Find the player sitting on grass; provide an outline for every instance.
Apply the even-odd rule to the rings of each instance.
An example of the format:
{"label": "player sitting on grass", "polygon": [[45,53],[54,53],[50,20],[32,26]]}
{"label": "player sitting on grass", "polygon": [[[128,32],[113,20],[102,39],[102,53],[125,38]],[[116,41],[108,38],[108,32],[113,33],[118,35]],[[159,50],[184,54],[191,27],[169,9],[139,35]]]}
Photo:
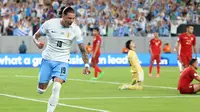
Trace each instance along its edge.
{"label": "player sitting on grass", "polygon": [[125,84],[119,87],[119,89],[123,90],[124,89],[135,90],[139,90],[143,89],[142,83],[144,80],[144,75],[143,70],[139,62],[139,60],[135,51],[136,46],[133,40],[128,40],[126,43],[126,47],[129,49],[128,54],[128,59],[130,64],[131,70],[131,71],[133,78],[130,84]]}
{"label": "player sitting on grass", "polygon": [[178,89],[181,94],[194,94],[200,91],[200,83],[196,84],[192,84],[190,83],[194,80],[192,79],[196,79],[199,83],[200,81],[200,77],[197,73],[196,71],[198,67],[198,63],[197,59],[192,59],[189,64],[189,67],[185,68],[183,72],[181,74],[178,85]]}

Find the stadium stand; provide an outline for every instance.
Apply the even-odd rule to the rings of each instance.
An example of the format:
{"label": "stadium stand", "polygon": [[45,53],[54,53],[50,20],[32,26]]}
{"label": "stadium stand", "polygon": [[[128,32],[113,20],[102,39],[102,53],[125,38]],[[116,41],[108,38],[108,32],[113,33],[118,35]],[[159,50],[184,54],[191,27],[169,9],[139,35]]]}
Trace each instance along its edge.
{"label": "stadium stand", "polygon": [[180,24],[199,24],[200,14],[199,0],[1,0],[0,5],[0,35],[5,36],[32,36],[40,27],[42,23],[49,19],[53,18],[60,17],[61,9],[66,6],[72,6],[76,10],[77,16],[77,20],[75,21],[81,28],[85,36],[91,36],[91,30],[96,26],[100,28],[100,33],[102,36],[117,37],[134,36],[151,37],[154,32],[159,32],[159,35],[163,37],[168,37],[172,34],[173,35],[177,35],[177,29]]}

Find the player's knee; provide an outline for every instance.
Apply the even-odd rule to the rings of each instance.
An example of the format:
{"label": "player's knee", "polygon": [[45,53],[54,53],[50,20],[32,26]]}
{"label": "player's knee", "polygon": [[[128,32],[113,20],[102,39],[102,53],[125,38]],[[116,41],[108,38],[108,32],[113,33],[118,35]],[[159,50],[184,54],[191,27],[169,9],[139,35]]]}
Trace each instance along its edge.
{"label": "player's knee", "polygon": [[39,94],[43,94],[46,90],[47,89],[43,89],[39,88],[37,89]]}

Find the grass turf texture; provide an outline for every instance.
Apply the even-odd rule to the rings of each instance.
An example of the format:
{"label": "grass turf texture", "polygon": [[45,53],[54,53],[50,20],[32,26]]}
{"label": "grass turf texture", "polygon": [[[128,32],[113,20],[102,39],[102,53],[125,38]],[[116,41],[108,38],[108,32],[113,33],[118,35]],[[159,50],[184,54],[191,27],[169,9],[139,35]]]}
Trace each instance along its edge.
{"label": "grass turf texture", "polygon": [[[152,79],[148,77],[148,68],[144,67],[145,75],[145,84],[144,90],[135,91],[133,90],[118,90],[119,86],[124,83],[129,83],[131,80],[130,69],[127,67],[112,67],[108,68],[102,68],[105,73],[104,77],[96,82],[90,82],[89,80],[94,75],[81,75],[82,68],[70,68],[67,82],[62,86],[61,92],[60,99],[59,103],[63,103],[57,107],[55,112],[97,112],[102,110],[106,110],[112,112],[124,112],[122,111],[131,112],[133,111],[138,112],[187,112],[192,111],[196,112],[199,111],[200,95],[180,95],[176,89],[177,84],[179,76],[179,71],[177,67],[161,67],[161,74],[160,78],[155,78],[155,75]],[[37,76],[39,69],[37,68],[0,68],[0,112],[45,112],[47,104],[44,102],[49,100],[51,92],[51,88],[48,89],[45,94],[41,95],[37,93]],[[4,95],[12,95],[9,97]],[[72,105],[76,106],[78,107],[72,107]],[[15,97],[21,97],[19,98],[12,98]],[[153,75],[155,73],[155,67]],[[21,99],[26,98],[28,99]]]}

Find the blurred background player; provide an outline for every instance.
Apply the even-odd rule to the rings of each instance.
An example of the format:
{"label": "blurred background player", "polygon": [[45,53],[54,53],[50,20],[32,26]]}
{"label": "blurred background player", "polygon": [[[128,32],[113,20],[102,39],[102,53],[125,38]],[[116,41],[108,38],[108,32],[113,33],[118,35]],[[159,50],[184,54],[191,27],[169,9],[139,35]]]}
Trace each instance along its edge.
{"label": "blurred background player", "polygon": [[150,40],[150,49],[151,59],[149,69],[149,76],[152,77],[153,77],[152,74],[152,70],[154,62],[154,60],[156,60],[157,68],[157,72],[156,77],[158,78],[160,75],[160,65],[161,51],[162,41],[158,38],[158,34],[156,31],[154,34],[154,38]]}
{"label": "blurred background player", "polygon": [[[194,27],[190,25],[188,25],[186,29],[186,32],[181,34],[178,38],[177,51],[177,58],[185,69],[187,67],[189,66],[189,63],[192,58],[192,46],[195,54],[195,58],[197,58],[196,40],[196,38],[194,34],[193,36],[194,28]],[[183,68],[180,70],[183,71]]]}
{"label": "blurred background player", "polygon": [[86,47],[86,50],[89,55],[92,53],[92,47],[90,42],[89,41]]}
{"label": "blurred background player", "polygon": [[132,80],[130,84],[125,84],[119,87],[119,89],[123,90],[124,89],[136,90],[140,90],[144,88],[143,87],[142,83],[144,80],[144,73],[142,68],[139,62],[139,59],[138,58],[135,49],[136,51],[136,46],[133,40],[128,40],[126,43],[126,48],[128,48],[129,49],[128,54],[128,59],[130,64],[132,76],[133,76]]}
{"label": "blurred background player", "polygon": [[197,73],[196,71],[198,68],[198,63],[197,59],[192,59],[189,63],[189,67],[185,68],[181,74],[178,85],[178,89],[181,94],[194,94],[200,91],[200,83],[196,84],[191,84],[191,83],[194,79],[198,81],[199,83],[200,81],[200,77]]}
{"label": "blurred background player", "polygon": [[34,34],[33,39],[34,42],[39,49],[43,48],[44,44],[40,44],[42,43],[38,40],[42,35],[47,35],[47,45],[46,49],[42,52],[42,61],[40,69],[39,76],[38,92],[42,94],[43,93],[44,93],[49,85],[51,85],[53,79],[54,82],[51,96],[48,102],[47,112],[54,112],[54,111],[59,100],[61,85],[65,82],[68,75],[68,66],[70,55],[70,49],[72,45],[72,42],[75,38],[82,54],[82,57],[85,64],[84,74],[89,74],[89,69],[88,71],[89,66],[88,61],[88,56],[83,43],[83,38],[82,33],[79,27],[75,24],[74,23],[75,17],[75,13],[74,9],[70,7],[66,7],[62,12],[62,18],[59,18],[51,19],[45,22],[38,31]]}
{"label": "blurred background player", "polygon": [[165,43],[163,47],[163,52],[167,54],[170,54],[171,52],[171,48],[169,43]]}
{"label": "blurred background player", "polygon": [[[100,49],[102,41],[102,40],[99,34],[99,30],[98,28],[94,28],[93,31],[93,36],[94,36],[92,48],[92,54],[91,65],[94,69],[94,77],[90,80],[97,80],[97,79],[102,77],[104,73],[102,71],[98,66],[99,59],[100,55]],[[100,73],[100,75],[98,78],[98,73]]]}
{"label": "blurred background player", "polygon": [[126,44],[125,46],[122,50],[123,55],[124,54],[128,54],[129,49],[126,47]]}

